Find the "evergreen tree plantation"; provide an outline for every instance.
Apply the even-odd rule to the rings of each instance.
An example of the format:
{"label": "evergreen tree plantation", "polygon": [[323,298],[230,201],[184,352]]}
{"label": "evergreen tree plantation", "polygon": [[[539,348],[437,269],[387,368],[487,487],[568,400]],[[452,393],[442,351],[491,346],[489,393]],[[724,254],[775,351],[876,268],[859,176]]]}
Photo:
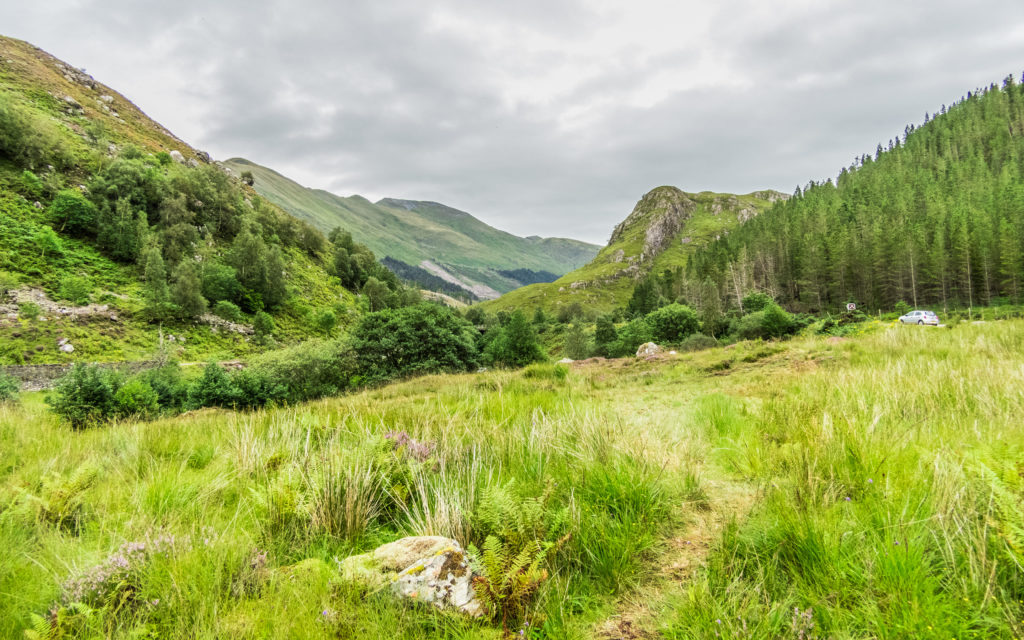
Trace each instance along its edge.
{"label": "evergreen tree plantation", "polygon": [[872,310],[890,310],[901,300],[915,307],[932,304],[940,308],[988,306],[996,302],[1020,302],[1024,259],[1022,165],[1024,154],[1024,87],[1010,75],[1001,83],[976,90],[924,120],[921,126],[912,125],[872,155],[864,154],[832,180],[813,182],[788,199],[695,254],[685,271],[694,281],[712,280],[725,300],[753,289],[765,291],[790,308],[815,311],[834,310],[849,302],[859,302]]}
{"label": "evergreen tree plantation", "polygon": [[[53,25],[82,21],[82,31],[138,29],[129,40],[153,76],[136,89],[149,97],[188,78],[187,101],[218,100],[218,106],[149,101],[220,153],[243,153],[327,186],[310,189],[253,160],[218,160],[184,142],[114,89],[27,42],[0,35],[0,639],[217,639],[846,640],[1020,640],[1024,634],[1024,86],[1014,77],[971,91],[824,181],[812,181],[789,196],[766,186],[819,150],[805,101],[907,79],[916,64],[946,59],[941,6],[921,16],[927,52],[909,28],[898,60],[856,34],[872,8],[804,7],[806,24],[787,5],[626,8],[522,3],[510,8],[354,2],[342,8],[300,2],[277,14],[256,0],[227,21],[220,6],[113,9],[102,25],[68,2]],[[547,232],[572,219],[580,235],[649,185],[602,246],[565,237],[513,234],[434,200],[338,195],[357,186],[380,193],[389,180],[423,198],[452,196],[511,224]],[[929,90],[1020,40],[1020,28],[986,40],[964,19],[977,50],[920,85]],[[855,65],[837,65],[833,40],[862,47]],[[938,327],[903,323],[914,310],[938,313]],[[67,32],[67,50],[110,56]],[[701,40],[725,13],[731,37]],[[809,132],[784,141],[787,117]],[[752,71],[714,79],[743,59]],[[95,42],[124,51],[129,45],[98,34]],[[806,70],[818,63],[838,66],[830,76]],[[785,62],[790,47],[815,64]],[[751,163],[766,138],[774,155]],[[823,11],[835,25],[812,22]]]}

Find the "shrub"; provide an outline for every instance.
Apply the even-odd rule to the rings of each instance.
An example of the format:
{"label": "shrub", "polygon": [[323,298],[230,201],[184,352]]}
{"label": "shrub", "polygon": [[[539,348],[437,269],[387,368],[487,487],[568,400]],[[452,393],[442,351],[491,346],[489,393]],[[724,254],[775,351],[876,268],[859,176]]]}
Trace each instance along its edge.
{"label": "shrub", "polygon": [[90,301],[90,297],[93,286],[89,278],[85,277],[68,275],[61,279],[59,289],[59,297],[76,305],[87,305]]}
{"label": "shrub", "polygon": [[276,326],[273,317],[269,314],[263,311],[258,311],[254,317],[253,324],[256,340],[261,343],[265,343],[272,335],[276,330]]}
{"label": "shrub", "polygon": [[609,349],[611,356],[618,357],[629,356],[635,354],[640,345],[652,340],[653,336],[650,326],[644,318],[636,318],[620,329],[618,333],[618,340]]}
{"label": "shrub", "polygon": [[166,411],[174,411],[184,407],[187,399],[188,391],[188,386],[183,379],[180,365],[175,361],[170,361],[158,367],[145,371],[139,375],[139,378],[151,387],[157,395],[159,407]]}
{"label": "shrub", "polygon": [[773,302],[772,298],[766,294],[761,292],[754,292],[747,295],[742,299],[741,304],[742,310],[747,314],[761,311]]}
{"label": "shrub", "polygon": [[213,407],[232,408],[238,401],[238,390],[232,383],[231,379],[221,366],[216,363],[210,363],[205,368],[202,376],[193,381],[188,390],[188,406],[192,408]]}
{"label": "shrub", "polygon": [[610,352],[613,344],[617,341],[618,337],[614,322],[614,318],[610,315],[603,315],[596,321],[594,338],[596,347],[595,351],[600,355],[605,356],[611,355]]}
{"label": "shrub", "polygon": [[235,304],[226,300],[220,300],[214,305],[212,310],[215,315],[231,322],[239,322],[242,318],[242,313],[240,308]]}
{"label": "shrub", "polygon": [[98,213],[97,206],[76,190],[64,190],[59,192],[49,207],[49,212],[55,223],[59,223],[61,230],[73,235],[93,235],[96,231]]}
{"label": "shrub", "polygon": [[900,300],[895,304],[894,309],[895,313],[901,316],[905,315],[911,311],[910,305],[904,301]]}
{"label": "shrub", "polygon": [[546,355],[539,344],[536,331],[522,311],[518,310],[509,315],[507,324],[496,331],[495,335],[488,344],[486,350],[487,360],[494,364],[512,367],[520,367],[546,359]]}
{"label": "shrub", "polygon": [[237,278],[235,269],[227,265],[215,262],[204,262],[202,269],[202,293],[204,297],[213,302],[224,300],[238,301],[241,291],[241,286]]}
{"label": "shrub", "polygon": [[320,331],[326,334],[331,334],[337,325],[337,317],[332,310],[326,309],[318,313],[314,321],[316,327]]}
{"label": "shrub", "polygon": [[430,304],[422,304],[416,306],[370,313],[365,315],[352,333],[352,344],[361,373],[370,381],[380,381],[392,378],[431,372],[472,370],[478,363],[477,349],[470,335],[471,327],[446,308]]}
{"label": "shrub", "polygon": [[792,316],[778,305],[773,302],[764,308],[762,321],[765,333],[770,337],[779,338],[791,333],[794,328],[794,322]]}
{"label": "shrub", "polygon": [[656,310],[647,315],[646,320],[651,329],[654,340],[666,343],[677,343],[700,329],[699,320],[695,311],[689,307],[676,303],[669,305]]}
{"label": "shrub", "polygon": [[[356,371],[356,357],[349,343],[338,341],[309,340],[293,347],[264,354],[255,360],[248,371],[267,382],[271,381],[282,388],[280,395],[269,387],[257,387],[270,398],[279,401],[297,402],[336,394],[348,388]],[[246,380],[245,384],[258,384],[254,381]]]}
{"label": "shrub", "polygon": [[719,342],[714,338],[700,333],[696,333],[688,337],[679,344],[679,351],[689,352],[703,350],[718,346]]}
{"label": "shrub", "polygon": [[234,407],[249,409],[282,402],[287,399],[287,390],[285,386],[275,379],[265,371],[244,369],[234,373],[231,377],[231,382],[236,392],[236,401]]}
{"label": "shrub", "polygon": [[99,366],[76,363],[69,373],[60,379],[55,386],[53,394],[47,396],[46,401],[57,415],[66,420],[76,429],[87,427],[109,419],[117,413],[117,405],[115,395],[120,385],[120,380],[116,374]]}
{"label": "shrub", "polygon": [[41,307],[37,304],[33,302],[23,302],[18,304],[19,315],[27,319],[33,320],[40,316],[42,312]]}
{"label": "shrub", "polygon": [[575,360],[584,359],[590,356],[591,348],[590,342],[581,325],[577,323],[571,326],[566,332],[563,341],[563,354],[567,357]]}
{"label": "shrub", "polygon": [[38,176],[31,171],[26,170],[22,172],[20,179],[21,187],[26,194],[33,198],[39,198],[44,194],[45,186]]}
{"label": "shrub", "polygon": [[764,311],[758,311],[746,315],[733,321],[730,332],[743,339],[749,340],[763,338],[767,337],[764,325]]}
{"label": "shrub", "polygon": [[144,419],[154,416],[159,410],[159,397],[156,391],[142,378],[136,377],[128,380],[118,388],[114,396],[114,402],[117,415],[124,417],[136,417]]}
{"label": "shrub", "polygon": [[0,369],[0,403],[11,402],[15,402],[18,397],[18,393],[20,389],[20,384],[19,380]]}

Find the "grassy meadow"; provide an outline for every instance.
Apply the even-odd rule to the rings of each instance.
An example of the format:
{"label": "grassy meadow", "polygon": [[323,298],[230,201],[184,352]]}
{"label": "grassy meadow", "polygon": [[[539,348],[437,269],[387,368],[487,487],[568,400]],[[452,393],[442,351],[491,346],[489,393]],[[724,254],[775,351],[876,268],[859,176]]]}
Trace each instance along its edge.
{"label": "grassy meadow", "polygon": [[[1024,636],[1024,431],[1024,321],[1010,320],[944,328],[884,327],[854,338],[809,337],[780,342],[752,342],[647,361],[625,359],[424,378],[301,405],[247,413],[207,409],[153,422],[122,422],[76,432],[57,422],[36,393],[0,409],[0,637],[153,638],[497,638],[513,633],[532,638],[1016,638]],[[534,539],[549,542],[540,589],[504,626],[410,606],[337,578],[334,561],[402,536],[442,534],[481,548],[490,535],[515,554]]]}

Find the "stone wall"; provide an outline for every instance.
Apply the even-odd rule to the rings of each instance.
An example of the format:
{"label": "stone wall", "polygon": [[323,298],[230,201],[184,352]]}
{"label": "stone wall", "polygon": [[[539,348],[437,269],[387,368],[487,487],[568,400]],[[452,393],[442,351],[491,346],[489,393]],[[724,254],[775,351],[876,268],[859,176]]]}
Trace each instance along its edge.
{"label": "stone wall", "polygon": [[[65,375],[71,368],[72,364],[40,364],[36,365],[20,365],[0,366],[1,370],[21,381],[21,391],[36,391],[51,388],[57,380]],[[136,362],[99,363],[100,367],[133,373],[158,366],[158,361],[138,361]]]}

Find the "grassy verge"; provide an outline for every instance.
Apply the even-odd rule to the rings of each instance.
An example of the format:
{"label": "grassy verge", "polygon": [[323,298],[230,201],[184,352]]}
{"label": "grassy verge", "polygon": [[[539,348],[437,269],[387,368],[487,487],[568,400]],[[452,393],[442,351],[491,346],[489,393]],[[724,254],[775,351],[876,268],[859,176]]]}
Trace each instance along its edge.
{"label": "grassy verge", "polygon": [[1024,437],[1017,426],[1024,405],[1024,322],[1010,321],[941,329],[896,326],[851,339],[819,337],[774,344],[748,343],[650,361],[614,360],[571,368],[541,365],[522,371],[431,377],[291,408],[245,413],[205,410],[151,423],[124,422],[76,433],[54,422],[35,393],[0,409],[0,549],[0,635],[12,637],[46,622],[49,608],[67,595],[66,585],[134,540],[150,545],[115,595],[59,614],[76,637],[416,637],[501,637],[500,625],[465,620],[402,604],[335,579],[332,561],[408,534],[452,535],[478,546],[490,534],[514,546],[517,530],[564,541],[548,560],[549,577],[517,629],[534,638],[582,638],[605,634],[609,622],[668,637],[1007,638],[1020,636],[1022,493],[1020,463]]}

